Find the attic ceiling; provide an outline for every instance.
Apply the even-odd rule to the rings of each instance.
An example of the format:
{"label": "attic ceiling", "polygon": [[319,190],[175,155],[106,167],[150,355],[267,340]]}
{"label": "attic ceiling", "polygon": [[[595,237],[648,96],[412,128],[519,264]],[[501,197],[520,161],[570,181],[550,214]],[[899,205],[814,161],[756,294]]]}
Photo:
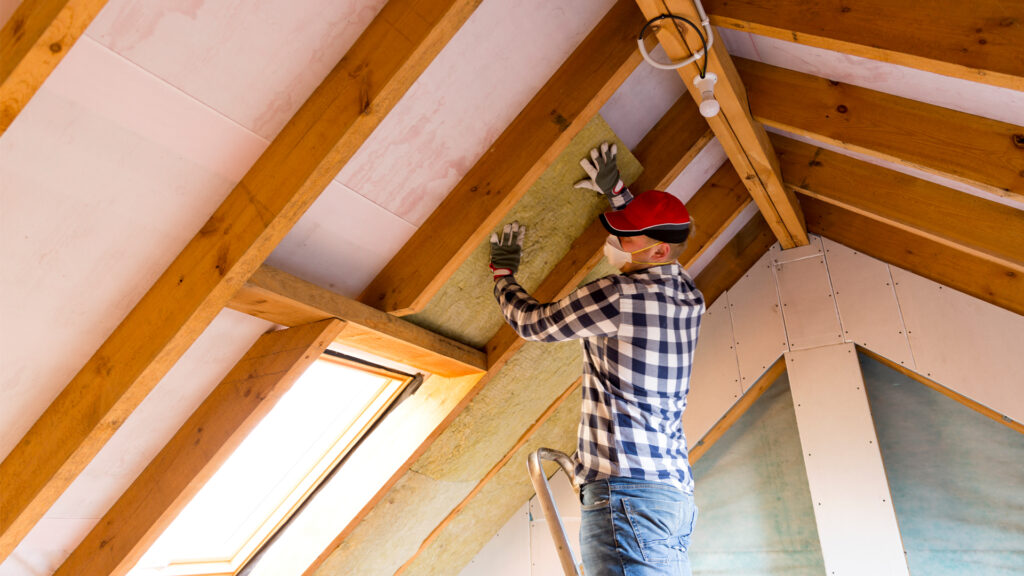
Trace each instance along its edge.
{"label": "attic ceiling", "polygon": [[[727,142],[700,117],[681,77],[643,65],[634,43],[646,11],[691,10],[687,2],[378,0],[346,2],[178,1],[0,2],[0,130],[3,362],[0,445],[0,574],[53,574],[195,409],[266,330],[336,317],[347,322],[336,341],[455,381],[441,430],[519,354],[522,343],[505,329],[474,342],[459,341],[456,326],[425,328],[401,317],[422,310],[598,113],[644,168],[635,188],[664,188],[689,202],[699,228],[685,262],[710,300],[733,284],[781,235],[764,202],[801,215],[806,229],[1021,315],[1024,309],[1024,64],[1024,11],[998,2],[932,2],[928,8],[865,0],[829,7],[796,2],[707,1],[725,65],[735,61],[735,103],[722,108],[770,135]],[[574,287],[598,265],[604,232],[591,225],[537,279],[537,295],[552,298]],[[741,148],[777,155],[778,189],[759,199],[736,159]],[[541,402],[523,414],[533,422],[547,407]]]}

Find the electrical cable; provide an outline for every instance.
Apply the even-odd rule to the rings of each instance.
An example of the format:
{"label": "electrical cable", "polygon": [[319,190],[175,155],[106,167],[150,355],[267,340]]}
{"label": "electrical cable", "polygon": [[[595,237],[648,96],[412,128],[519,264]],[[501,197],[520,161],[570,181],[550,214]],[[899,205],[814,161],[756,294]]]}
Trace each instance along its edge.
{"label": "electrical cable", "polygon": [[[647,21],[641,30],[638,36],[638,44],[645,60],[656,68],[669,70],[679,68],[697,60],[702,56],[704,60],[703,69],[698,65],[699,74],[702,79],[706,76],[708,64],[708,51],[710,44],[698,26],[688,19],[674,14],[662,14]],[[690,26],[698,35],[702,44],[702,50],[693,53],[691,57],[679,62],[674,62],[667,64],[660,63],[651,58],[644,45],[644,36],[648,28],[652,25],[667,19],[683,22]],[[706,24],[708,27],[708,37],[711,37],[710,26]]]}

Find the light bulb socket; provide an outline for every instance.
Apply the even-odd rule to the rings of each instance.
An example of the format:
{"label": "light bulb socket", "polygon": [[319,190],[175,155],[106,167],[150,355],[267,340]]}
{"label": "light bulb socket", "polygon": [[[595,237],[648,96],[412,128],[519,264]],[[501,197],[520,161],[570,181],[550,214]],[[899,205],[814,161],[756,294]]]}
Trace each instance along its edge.
{"label": "light bulb socket", "polygon": [[720,110],[720,105],[714,96],[714,86],[717,81],[717,76],[713,73],[706,73],[704,77],[698,75],[694,77],[693,84],[701,92],[701,100],[699,104],[699,110],[702,116],[709,118],[718,114]]}

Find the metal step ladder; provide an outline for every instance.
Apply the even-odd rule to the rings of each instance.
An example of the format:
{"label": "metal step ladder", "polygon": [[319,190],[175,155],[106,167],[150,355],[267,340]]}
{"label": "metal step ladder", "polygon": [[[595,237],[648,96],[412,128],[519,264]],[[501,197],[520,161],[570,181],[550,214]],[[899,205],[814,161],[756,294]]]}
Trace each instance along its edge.
{"label": "metal step ladder", "polygon": [[534,487],[557,551],[562,568],[566,576],[582,576],[582,564],[577,561],[569,544],[565,529],[553,498],[547,478],[544,473],[541,460],[550,460],[558,463],[569,480],[575,492],[579,495],[579,488],[575,481],[574,465],[569,456],[561,452],[546,448],[540,448],[528,456],[527,466],[532,483]]}

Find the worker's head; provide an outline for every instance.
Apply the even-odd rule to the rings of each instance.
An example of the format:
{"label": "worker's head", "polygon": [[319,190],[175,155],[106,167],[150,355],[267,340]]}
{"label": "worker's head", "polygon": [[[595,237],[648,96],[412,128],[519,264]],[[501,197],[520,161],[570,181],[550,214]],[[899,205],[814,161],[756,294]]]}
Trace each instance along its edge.
{"label": "worker's head", "polygon": [[605,252],[613,266],[627,272],[676,261],[682,253],[692,228],[692,222],[684,204],[677,198],[663,191],[649,190],[640,194],[622,210],[604,213],[600,217],[602,223],[611,234]]}

